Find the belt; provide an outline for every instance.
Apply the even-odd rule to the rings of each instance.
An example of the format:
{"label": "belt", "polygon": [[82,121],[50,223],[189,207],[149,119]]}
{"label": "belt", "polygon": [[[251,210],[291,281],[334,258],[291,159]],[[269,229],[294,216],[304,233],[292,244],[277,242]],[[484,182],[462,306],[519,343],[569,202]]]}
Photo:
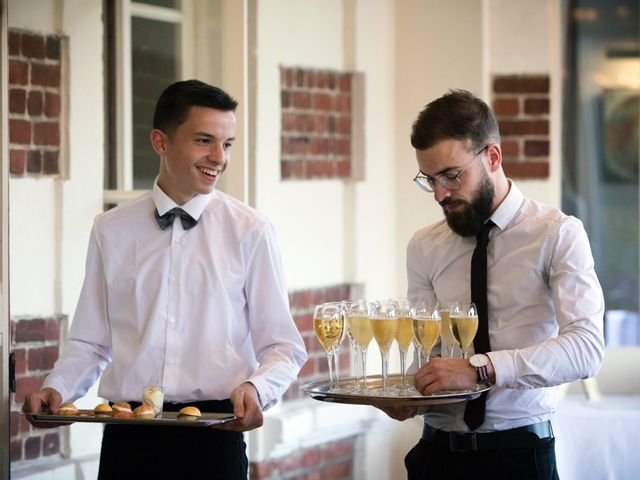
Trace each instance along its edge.
{"label": "belt", "polygon": [[536,446],[539,440],[554,437],[550,421],[538,423],[506,430],[481,433],[461,433],[449,432],[437,429],[425,424],[423,430],[422,439],[443,449],[454,452],[462,452],[484,450],[513,449],[531,448]]}

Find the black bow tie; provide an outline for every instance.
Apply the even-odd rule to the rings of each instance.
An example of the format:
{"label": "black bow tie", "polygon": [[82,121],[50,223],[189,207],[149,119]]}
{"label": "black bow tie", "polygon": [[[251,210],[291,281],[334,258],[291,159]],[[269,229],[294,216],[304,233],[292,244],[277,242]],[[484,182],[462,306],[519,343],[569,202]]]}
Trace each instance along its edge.
{"label": "black bow tie", "polygon": [[177,207],[170,210],[161,216],[156,208],[154,211],[154,215],[157,222],[160,227],[163,231],[172,226],[173,223],[176,216],[179,217],[181,222],[184,229],[187,230],[194,227],[199,221],[192,217],[186,212],[182,209]]}

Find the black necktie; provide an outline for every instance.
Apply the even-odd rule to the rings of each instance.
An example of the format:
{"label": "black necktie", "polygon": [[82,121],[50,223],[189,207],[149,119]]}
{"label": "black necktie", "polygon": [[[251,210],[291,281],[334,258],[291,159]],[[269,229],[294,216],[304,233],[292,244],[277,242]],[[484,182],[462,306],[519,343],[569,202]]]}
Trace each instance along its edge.
{"label": "black necktie", "polygon": [[161,229],[165,230],[170,227],[173,223],[176,216],[179,217],[181,222],[184,229],[187,230],[194,227],[199,221],[192,217],[186,212],[182,209],[177,207],[170,210],[161,216],[156,208],[154,211],[154,215],[157,222]]}
{"label": "black necktie", "polygon": [[[474,339],[474,353],[485,353],[490,351],[488,320],[487,279],[487,246],[489,242],[489,231],[496,225],[490,220],[483,225],[481,230],[477,235],[477,244],[472,256],[471,265],[471,301],[476,305],[479,323],[477,333]],[[464,415],[464,421],[471,430],[478,428],[484,421],[487,392],[484,392],[480,397],[467,403]]]}

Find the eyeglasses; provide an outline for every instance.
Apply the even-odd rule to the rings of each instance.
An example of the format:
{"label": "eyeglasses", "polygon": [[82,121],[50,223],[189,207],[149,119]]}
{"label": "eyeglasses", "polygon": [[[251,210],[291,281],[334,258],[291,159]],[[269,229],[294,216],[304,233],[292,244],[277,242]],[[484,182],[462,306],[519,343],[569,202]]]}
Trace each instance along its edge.
{"label": "eyeglasses", "polygon": [[431,193],[435,192],[435,186],[436,182],[448,190],[455,191],[460,189],[460,178],[465,171],[489,145],[488,143],[475,153],[472,159],[455,174],[449,173],[440,174],[433,177],[426,175],[420,170],[413,180],[419,188],[426,192]]}

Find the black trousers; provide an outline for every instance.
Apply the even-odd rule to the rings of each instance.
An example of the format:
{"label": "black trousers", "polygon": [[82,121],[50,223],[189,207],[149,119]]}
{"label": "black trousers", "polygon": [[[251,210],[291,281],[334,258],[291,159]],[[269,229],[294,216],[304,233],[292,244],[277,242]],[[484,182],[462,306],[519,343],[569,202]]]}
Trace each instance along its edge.
{"label": "black trousers", "polygon": [[[120,480],[133,479],[140,480],[149,478],[168,479],[184,479],[247,480],[248,460],[246,454],[246,445],[241,432],[234,432],[205,427],[147,426],[108,424],[104,428],[98,479],[103,480],[116,479]],[[198,406],[202,411],[215,412],[233,412],[230,401],[213,402],[193,402],[188,404]],[[164,408],[168,411],[178,411],[185,405],[175,404],[165,404]]]}
{"label": "black trousers", "polygon": [[555,457],[555,439],[551,437],[538,440],[536,444],[529,448],[485,450],[479,451],[453,452],[422,439],[405,457],[405,464],[408,474],[408,480],[451,480],[466,479],[481,480],[485,479],[498,480],[558,480]]}

